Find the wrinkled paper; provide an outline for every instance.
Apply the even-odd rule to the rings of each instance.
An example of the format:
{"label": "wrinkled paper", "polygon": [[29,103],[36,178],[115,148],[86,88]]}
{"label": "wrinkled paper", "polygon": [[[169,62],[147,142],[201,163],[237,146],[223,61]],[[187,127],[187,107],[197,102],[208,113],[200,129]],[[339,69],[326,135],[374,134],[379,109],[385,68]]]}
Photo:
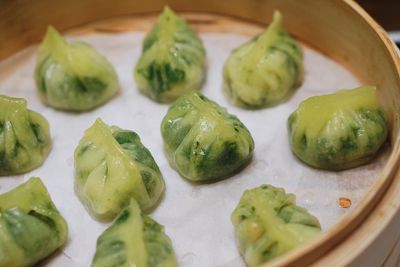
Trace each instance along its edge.
{"label": "wrinkled paper", "polygon": [[156,103],[139,93],[133,78],[133,69],[139,57],[144,32],[116,33],[105,33],[68,38],[82,40],[91,44],[110,60],[118,73],[121,89],[119,94],[104,105],[92,111],[80,114],[57,111],[42,104],[37,93],[33,78],[37,46],[28,48],[0,63],[0,94],[28,99],[28,107],[44,115],[50,123],[53,145],[50,155],[41,167],[24,175],[0,178],[0,193],[5,192],[33,176],[41,177],[57,207],[69,224],[69,240],[65,246],[44,262],[42,266],[89,266],[94,253],[97,238],[109,224],[100,223],[90,217],[74,193],[74,167],[73,152],[84,132],[99,116],[108,124],[136,131],[140,136],[144,145],[150,150],[161,170],[166,183],[166,192],[158,207],[150,215],[165,227],[166,232],[172,240],[180,265],[184,267],[241,267],[245,266],[238,252],[230,219],[231,213],[237,204],[244,190],[266,183],[285,188],[287,192],[296,194],[298,204],[307,208],[310,212],[318,217],[324,230],[335,224],[343,215],[353,209],[342,209],[338,204],[339,197],[346,197],[352,200],[352,207],[357,204],[378,176],[389,155],[389,148],[384,149],[373,163],[347,171],[335,172],[315,170],[298,161],[290,151],[285,121],[302,100],[311,96],[333,92],[340,89],[356,87],[359,83],[349,71],[320,53],[304,46],[305,79],[303,84],[288,101],[274,107],[255,111],[244,110],[230,104],[223,92],[222,67],[231,50],[250,38],[233,34],[201,33],[207,52],[207,77],[202,92],[240,118],[250,131],[255,141],[254,159],[244,170],[228,179],[210,184],[194,185],[184,180],[169,165],[163,152],[163,146],[160,130],[160,123],[169,105]]}

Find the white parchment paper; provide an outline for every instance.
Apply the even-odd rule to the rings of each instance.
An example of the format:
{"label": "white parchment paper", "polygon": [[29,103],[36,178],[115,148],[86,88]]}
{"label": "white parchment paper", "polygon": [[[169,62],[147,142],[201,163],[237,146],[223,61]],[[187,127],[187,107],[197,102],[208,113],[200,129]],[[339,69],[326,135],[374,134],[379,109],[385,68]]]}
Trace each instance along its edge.
{"label": "white parchment paper", "polygon": [[256,144],[252,162],[240,173],[228,179],[211,184],[193,185],[182,179],[169,165],[163,152],[160,131],[160,123],[169,105],[155,103],[139,93],[133,78],[133,68],[139,57],[144,33],[131,32],[115,34],[97,34],[78,37],[94,46],[112,62],[118,74],[121,88],[120,93],[110,101],[94,111],[78,114],[57,111],[43,105],[39,100],[33,80],[36,47],[31,47],[0,63],[0,94],[28,99],[29,108],[42,114],[49,120],[53,141],[53,148],[48,158],[40,168],[21,176],[0,178],[0,193],[5,192],[33,176],[40,176],[48,189],[56,205],[68,222],[69,228],[69,240],[61,250],[44,262],[42,266],[89,266],[95,250],[96,239],[109,224],[99,223],[90,217],[73,192],[73,152],[85,130],[100,116],[108,124],[136,131],[153,155],[163,174],[166,184],[166,191],[163,199],[151,216],[165,226],[167,234],[171,237],[180,265],[184,267],[244,267],[237,249],[229,216],[237,204],[244,190],[266,183],[281,187],[297,195],[298,204],[307,208],[320,219],[323,229],[330,227],[338,221],[345,212],[351,212],[351,208],[346,210],[338,206],[338,197],[348,197],[356,205],[378,176],[389,154],[389,148],[384,149],[373,163],[347,171],[335,172],[315,170],[298,161],[292,154],[289,147],[286,126],[286,119],[302,100],[313,95],[323,94],[357,86],[358,82],[348,71],[328,58],[308,48],[304,48],[305,82],[288,101],[272,108],[254,111],[243,110],[230,104],[222,91],[222,67],[231,50],[250,38],[232,34],[200,34],[206,46],[208,64],[207,79],[202,90],[204,94],[228,109],[230,113],[236,114],[251,132]]}

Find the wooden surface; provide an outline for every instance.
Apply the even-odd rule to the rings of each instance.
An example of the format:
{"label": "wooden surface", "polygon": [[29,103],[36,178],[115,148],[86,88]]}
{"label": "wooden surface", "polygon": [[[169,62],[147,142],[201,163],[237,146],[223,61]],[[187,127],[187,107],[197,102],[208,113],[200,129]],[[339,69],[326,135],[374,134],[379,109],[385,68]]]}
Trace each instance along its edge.
{"label": "wooden surface", "polygon": [[382,26],[382,27],[389,31],[393,31],[395,30],[400,31],[400,1],[398,0],[355,0]]}
{"label": "wooden surface", "polygon": [[395,246],[390,252],[390,253],[383,263],[382,267],[399,267],[400,265],[400,240],[399,238]]}
{"label": "wooden surface", "polygon": [[[353,1],[326,0],[322,1],[308,0],[232,0],[228,2],[207,0],[197,1],[174,0],[168,2],[175,10],[184,11],[206,12],[224,14],[255,22],[264,24],[270,21],[273,10],[278,8],[285,16],[285,27],[309,45],[321,51],[344,65],[365,83],[377,85],[380,97],[391,116],[391,142],[393,152],[385,169],[363,201],[341,220],[339,224],[325,232],[321,237],[307,245],[264,266],[310,266],[313,262],[315,266],[348,266],[373,267],[382,265],[395,245],[400,235],[399,223],[400,219],[399,207],[400,199],[400,177],[398,173],[400,154],[399,148],[400,110],[400,67],[399,58],[383,30]],[[67,29],[91,21],[113,17],[152,12],[159,12],[165,1],[157,0],[150,1],[98,0],[75,0],[65,1],[43,0],[32,1],[26,0],[0,0],[0,58],[4,58],[13,53],[37,41],[42,37],[47,25],[51,24],[60,29]]]}

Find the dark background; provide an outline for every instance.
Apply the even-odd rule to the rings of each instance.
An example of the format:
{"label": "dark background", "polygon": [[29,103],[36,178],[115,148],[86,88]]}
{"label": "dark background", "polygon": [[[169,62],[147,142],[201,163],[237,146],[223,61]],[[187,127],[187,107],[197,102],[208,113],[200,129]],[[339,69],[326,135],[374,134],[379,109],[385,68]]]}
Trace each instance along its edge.
{"label": "dark background", "polygon": [[393,31],[395,30],[400,31],[400,0],[357,0],[356,2],[362,6],[376,21],[388,31]]}

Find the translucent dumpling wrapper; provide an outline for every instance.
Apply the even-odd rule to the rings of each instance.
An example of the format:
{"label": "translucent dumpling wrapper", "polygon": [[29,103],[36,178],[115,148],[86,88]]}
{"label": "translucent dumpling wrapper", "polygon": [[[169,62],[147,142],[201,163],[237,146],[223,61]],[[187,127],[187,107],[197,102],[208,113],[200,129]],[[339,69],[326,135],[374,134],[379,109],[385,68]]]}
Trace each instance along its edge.
{"label": "translucent dumpling wrapper", "polygon": [[369,162],[376,154],[385,141],[388,133],[387,117],[377,99],[376,92],[376,88],[372,86],[363,86],[350,90],[345,90],[332,94],[311,97],[301,103],[296,111],[293,112],[288,119],[288,129],[291,148],[295,155],[304,162],[316,168],[332,170],[340,170],[355,167]]}
{"label": "translucent dumpling wrapper", "polygon": [[271,23],[265,32],[239,47],[234,49],[224,65],[223,73],[225,85],[225,90],[228,96],[233,103],[238,106],[251,109],[261,108],[274,105],[286,99],[295,88],[301,84],[303,77],[303,57],[302,50],[297,41],[286,32],[282,25],[282,17],[279,12],[275,12]]}
{"label": "translucent dumpling wrapper", "polygon": [[71,111],[83,111],[90,110],[104,103],[116,94],[119,89],[117,76],[112,66],[109,61],[92,47],[84,42],[76,41],[69,43],[52,27],[49,27],[46,35],[40,46],[38,54],[36,67],[34,75],[39,94],[43,102],[52,107],[59,109]]}
{"label": "translucent dumpling wrapper", "polygon": [[26,100],[21,98],[14,98],[0,95],[0,175],[11,175],[24,173],[39,167],[47,157],[51,147],[51,140],[48,121],[40,114],[28,109]]}
{"label": "translucent dumpling wrapper", "polygon": [[320,233],[321,229],[318,219],[312,215],[305,209],[296,205],[294,194],[288,194],[281,188],[277,188],[270,185],[262,185],[262,186],[245,191],[238,204],[231,216],[231,220],[234,226],[239,249],[246,263],[249,267],[253,267],[280,256],[314,238]]}
{"label": "translucent dumpling wrapper", "polygon": [[185,20],[177,15],[170,9],[166,7],[153,28],[147,35],[144,40],[142,54],[134,70],[134,74],[139,90],[152,99],[159,102],[170,102],[187,92],[200,89],[205,75],[205,50],[202,42],[198,35],[190,28]]}
{"label": "translucent dumpling wrapper", "polygon": [[220,179],[225,178],[234,173],[246,165],[251,158],[254,147],[254,141],[249,131],[237,117],[228,113],[224,108],[197,92],[192,92],[181,97],[172,104],[162,122],[161,127],[161,131],[164,142],[166,154],[171,165],[184,177],[193,181],[203,181]]}
{"label": "translucent dumpling wrapper", "polygon": [[39,178],[31,178],[21,185],[6,193],[0,195],[0,266],[13,267],[18,267],[33,266],[38,262],[51,254],[66,242],[68,234],[68,230],[66,222],[57,209],[51,199],[45,187]]}
{"label": "translucent dumpling wrapper", "polygon": [[164,233],[164,227],[145,214],[141,213],[140,209],[136,201],[132,200],[130,204],[121,212],[111,226],[102,233],[97,241],[97,246],[91,267],[108,267],[112,266],[125,267],[135,266],[138,267],[177,267],[178,265],[171,241],[168,236]]}
{"label": "translucent dumpling wrapper", "polygon": [[115,218],[126,205],[128,205],[131,198],[135,198],[138,202],[143,211],[147,211],[153,208],[158,202],[164,190],[164,183],[162,175],[157,165],[148,149],[142,145],[139,137],[135,132],[121,129],[115,126],[110,127],[99,119],[92,126],[86,130],[84,135],[75,151],[74,159],[75,161],[75,190],[78,196],[91,215],[100,220],[109,220]]}

